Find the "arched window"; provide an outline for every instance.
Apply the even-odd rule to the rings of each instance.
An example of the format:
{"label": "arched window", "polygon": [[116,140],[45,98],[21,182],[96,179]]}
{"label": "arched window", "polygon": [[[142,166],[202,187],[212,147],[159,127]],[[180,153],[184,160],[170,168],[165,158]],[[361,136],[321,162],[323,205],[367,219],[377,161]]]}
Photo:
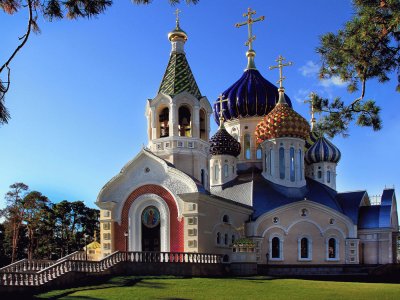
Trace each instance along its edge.
{"label": "arched window", "polygon": [[269,153],[269,172],[272,177],[274,174],[274,153],[272,148],[270,148]]}
{"label": "arched window", "polygon": [[256,152],[256,159],[262,159],[262,150],[261,145],[258,145]]}
{"label": "arched window", "polygon": [[183,136],[190,137],[191,135],[191,113],[188,107],[184,106],[180,106],[178,111],[179,127],[179,136]]}
{"label": "arched window", "polygon": [[280,239],[278,237],[274,237],[272,240],[272,247],[271,245],[272,256],[270,257],[275,258],[280,258]]}
{"label": "arched window", "polygon": [[328,243],[328,251],[327,255],[328,259],[329,259],[333,260],[338,258],[338,251],[337,242],[335,238],[329,238]]}
{"label": "arched window", "polygon": [[250,134],[245,134],[244,139],[244,149],[245,157],[247,160],[251,159],[251,155],[250,142]]}
{"label": "arched window", "polygon": [[214,165],[214,179],[217,180],[219,179],[219,167],[218,165]]}
{"label": "arched window", "polygon": [[225,178],[228,177],[229,173],[229,168],[228,164],[225,164],[224,167],[224,174]]}
{"label": "arched window", "polygon": [[217,236],[216,240],[217,244],[220,244],[221,240],[221,235],[219,231],[217,234]]}
{"label": "arched window", "polygon": [[169,136],[169,108],[167,107],[163,109],[162,110],[159,115],[159,122],[160,138]]}
{"label": "arched window", "polygon": [[279,171],[280,179],[285,179],[285,151],[283,147],[280,147],[279,150]]}
{"label": "arched window", "polygon": [[204,110],[205,109],[201,109],[199,113],[200,125],[200,138],[203,140],[207,141],[207,129],[206,118],[206,114]]}
{"label": "arched window", "polygon": [[330,183],[331,181],[331,171],[328,170],[327,173],[327,183]]}
{"label": "arched window", "polygon": [[322,171],[318,171],[317,175],[318,173],[318,179],[321,179],[322,177]]}
{"label": "arched window", "polygon": [[231,243],[233,244],[235,241],[235,237],[234,233],[231,237]]}
{"label": "arched window", "polygon": [[201,169],[201,183],[204,187],[205,183],[205,176],[204,169]]}
{"label": "arched window", "polygon": [[224,237],[224,244],[227,245],[228,245],[228,234],[225,234]]}
{"label": "arched window", "polygon": [[222,221],[225,223],[229,223],[229,216],[228,215],[224,215]]}
{"label": "arched window", "polygon": [[299,260],[311,260],[311,241],[306,237],[304,237],[299,240]]}
{"label": "arched window", "polygon": [[235,175],[235,166],[232,166],[232,174]]}
{"label": "arched window", "polygon": [[293,182],[295,181],[295,164],[294,159],[295,151],[293,147],[291,147],[290,150],[290,181]]}
{"label": "arched window", "polygon": [[300,180],[304,179],[303,178],[302,174],[303,170],[303,162],[302,153],[301,149],[299,149],[297,155],[298,153],[297,161],[298,161],[297,178]]}

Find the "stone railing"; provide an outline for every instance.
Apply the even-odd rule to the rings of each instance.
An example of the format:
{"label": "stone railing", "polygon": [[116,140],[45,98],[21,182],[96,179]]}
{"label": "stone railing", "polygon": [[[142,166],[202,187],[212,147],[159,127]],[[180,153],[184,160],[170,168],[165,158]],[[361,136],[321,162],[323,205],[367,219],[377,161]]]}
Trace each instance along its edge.
{"label": "stone railing", "polygon": [[83,272],[96,273],[101,272],[109,268],[123,260],[123,255],[119,252],[114,252],[114,253],[106,257],[100,261],[95,261],[71,260],[70,257],[62,259],[51,265],[35,273],[26,273],[14,271],[15,272],[3,272],[0,276],[0,286],[39,286],[47,283],[61,276],[66,273],[73,271],[78,272]]}
{"label": "stone railing", "polygon": [[51,260],[33,260],[23,259],[12,264],[4,267],[0,269],[0,273],[17,272],[36,272],[48,267],[54,264],[55,262]]}
{"label": "stone railing", "polygon": [[70,260],[86,260],[86,255],[85,251],[76,251],[72,253],[63,257],[56,261],[62,261],[67,259]]}
{"label": "stone railing", "polygon": [[[33,261],[23,260],[8,266],[0,273],[0,286],[41,286],[69,272],[100,273],[123,261],[135,263],[186,263],[217,264],[222,262],[222,256],[217,254],[197,253],[184,253],[156,252],[121,252],[117,251],[99,261],[90,261],[77,259],[81,253],[74,253],[54,262],[48,261]],[[31,272],[27,273],[28,268]],[[42,268],[39,270],[40,265]]]}
{"label": "stone railing", "polygon": [[217,254],[199,253],[175,252],[176,253],[166,252],[121,252],[126,260],[130,262],[149,263],[161,262],[164,263],[199,263],[214,264],[222,262],[222,256]]}

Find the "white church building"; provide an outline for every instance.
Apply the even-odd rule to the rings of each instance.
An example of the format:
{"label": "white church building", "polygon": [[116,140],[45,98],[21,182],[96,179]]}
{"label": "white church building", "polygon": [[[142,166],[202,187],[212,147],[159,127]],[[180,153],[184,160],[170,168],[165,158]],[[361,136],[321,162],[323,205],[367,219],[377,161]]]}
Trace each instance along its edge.
{"label": "white church building", "polygon": [[[148,144],[111,179],[100,191],[96,203],[101,210],[101,252],[106,256],[117,250],[140,251],[212,253],[224,255],[226,261],[232,261],[232,245],[240,239],[246,238],[254,243],[255,260],[259,263],[288,264],[383,264],[395,262],[397,258],[398,214],[394,189],[384,189],[379,205],[373,205],[366,191],[343,192],[336,191],[336,169],[341,157],[340,150],[326,138],[312,130],[314,119],[309,123],[293,109],[292,104],[282,85],[282,75],[279,88],[264,78],[255,66],[251,34],[248,41],[249,49],[246,53],[248,64],[241,78],[224,91],[213,105],[202,95],[186,58],[184,47],[189,36],[182,30],[177,17],[176,28],[167,35],[172,46],[169,61],[156,97],[144,102],[148,128]],[[214,135],[210,135],[211,118],[217,122],[219,129]],[[262,18],[251,20],[251,10],[245,23],[249,25]],[[278,67],[282,74],[283,60],[280,56]]]}

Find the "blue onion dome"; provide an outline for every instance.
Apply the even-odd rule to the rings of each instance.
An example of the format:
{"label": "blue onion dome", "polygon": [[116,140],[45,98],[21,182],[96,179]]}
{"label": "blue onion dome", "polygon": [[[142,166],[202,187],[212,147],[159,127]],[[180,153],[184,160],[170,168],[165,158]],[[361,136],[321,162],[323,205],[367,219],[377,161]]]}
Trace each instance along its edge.
{"label": "blue onion dome", "polygon": [[316,131],[312,130],[311,131],[305,142],[305,148],[308,149],[321,137],[321,134]]}
{"label": "blue onion dome", "polygon": [[[223,100],[228,99],[228,101],[224,102],[222,107],[224,120],[228,120],[242,118],[257,116],[265,116],[274,108],[279,99],[278,88],[273,84],[264,78],[257,69],[251,69],[247,68],[244,72],[241,78],[221,94]],[[219,124],[219,113],[220,109],[219,104],[215,103],[214,106],[214,117],[217,124]],[[291,101],[289,97],[285,95],[286,101],[291,108],[292,106]]]}
{"label": "blue onion dome", "polygon": [[305,159],[308,164],[323,162],[327,162],[338,163],[341,157],[341,153],[339,149],[323,136],[321,136],[308,150],[305,155]]}
{"label": "blue onion dome", "polygon": [[223,126],[221,126],[217,132],[213,135],[209,141],[210,145],[210,154],[213,155],[230,155],[236,157],[240,154],[241,148],[241,146],[239,142],[227,132]]}

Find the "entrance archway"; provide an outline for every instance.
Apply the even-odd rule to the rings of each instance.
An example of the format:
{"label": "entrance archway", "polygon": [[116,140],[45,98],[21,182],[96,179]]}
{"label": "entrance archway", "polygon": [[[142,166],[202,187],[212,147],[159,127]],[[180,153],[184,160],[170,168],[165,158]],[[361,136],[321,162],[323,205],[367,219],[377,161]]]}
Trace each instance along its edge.
{"label": "entrance archway", "polygon": [[[142,243],[144,242],[143,237],[147,237],[151,238],[153,235],[153,245],[154,243],[154,237],[159,239],[159,251],[164,252],[169,252],[171,248],[170,247],[170,210],[166,202],[160,196],[153,194],[144,194],[136,198],[129,210],[129,251],[147,251],[143,249],[149,248],[149,245],[146,246]],[[159,224],[150,230],[148,227],[143,225],[142,215],[144,217],[145,211],[150,207],[156,208],[159,213]]]}

